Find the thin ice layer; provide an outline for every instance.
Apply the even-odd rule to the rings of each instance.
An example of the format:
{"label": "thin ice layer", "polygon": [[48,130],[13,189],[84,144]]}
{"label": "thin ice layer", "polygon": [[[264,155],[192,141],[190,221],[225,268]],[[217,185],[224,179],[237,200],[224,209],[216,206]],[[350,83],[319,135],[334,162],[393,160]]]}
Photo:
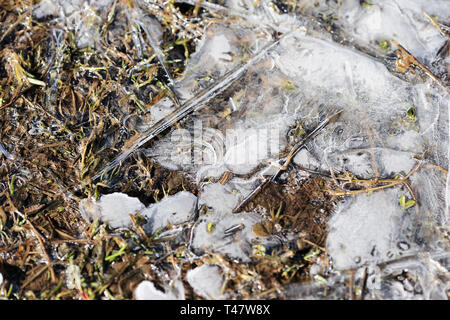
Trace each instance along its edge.
{"label": "thin ice layer", "polygon": [[144,280],[136,287],[134,292],[134,296],[136,300],[184,300],[185,298],[184,288],[181,281],[175,281],[173,288],[166,288],[164,292],[157,289],[154,285],[152,281]]}
{"label": "thin ice layer", "polygon": [[[162,139],[155,147],[155,158],[163,165],[171,164],[194,174],[199,180],[211,174],[217,177],[226,170],[238,175],[253,173],[258,166],[273,163],[278,159],[279,152],[288,146],[286,136],[295,125],[311,130],[321,117],[339,108],[345,110],[339,120],[330,125],[309,144],[309,151],[301,154],[301,161],[307,164],[319,159],[321,165],[315,170],[345,172],[358,179],[391,179],[404,176],[411,171],[423,154],[440,165],[447,165],[447,149],[446,93],[427,79],[424,83],[412,84],[391,73],[383,64],[361,53],[299,29],[282,39],[277,46],[248,69],[242,79],[232,84],[226,95],[210,102],[203,112],[193,114],[193,122],[187,122],[182,136],[184,140]],[[431,222],[439,224],[447,222],[443,196],[433,197],[428,195],[438,193],[433,189],[443,190],[443,184],[426,182],[442,179],[440,171],[433,170],[416,174],[417,179],[425,179],[413,192],[420,201],[416,204],[421,216],[415,220],[405,218],[398,200],[403,196],[411,199],[413,195],[400,185],[388,190],[375,192],[369,197],[356,196],[348,200],[350,204],[340,208],[336,215],[343,218],[330,221],[331,230],[344,230],[342,237],[335,233],[330,234],[329,245],[339,268],[346,268],[356,261],[381,261],[396,248],[396,239],[402,237],[402,225],[424,224],[423,216],[428,212],[434,212]],[[208,224],[213,224],[222,231],[238,218],[222,217],[225,211],[229,212],[238,200],[229,201],[217,196],[204,201],[214,211],[209,220],[205,217],[199,221],[194,236],[193,247],[220,251],[229,255],[242,258],[250,252],[208,231]],[[208,134],[201,136],[203,159],[215,159],[210,163],[196,163],[189,145],[199,127]],[[416,230],[421,235],[419,240],[410,243],[424,248],[423,243],[431,244],[436,237],[415,227],[407,233],[409,238]],[[221,149],[220,141],[226,141],[229,128],[241,132],[236,142]],[[228,32],[232,35],[237,29],[221,25],[220,33],[211,35],[206,31],[206,38],[214,42],[214,37],[221,37]],[[275,136],[278,143],[278,152],[259,157],[259,151],[271,145]],[[190,74],[203,75],[206,71],[200,63],[189,66]],[[364,219],[372,222],[366,226],[386,233],[374,232],[372,238],[364,240],[363,235],[371,230],[365,230]],[[357,235],[344,228],[347,223],[357,229],[355,223],[362,229]],[[378,212],[388,215],[385,220],[373,218]],[[243,233],[246,244],[252,240],[250,233]],[[347,256],[338,249],[343,244],[347,246]],[[276,133],[262,134],[270,128],[277,129]],[[241,163],[227,161],[231,158],[245,161]],[[246,194],[235,193],[240,201]],[[200,46],[198,56],[204,54]],[[414,110],[414,116],[410,116],[410,110]],[[203,121],[197,127],[195,121]],[[204,190],[214,187],[206,185]],[[181,146],[176,141],[184,141]],[[344,236],[354,236],[350,240]]]}
{"label": "thin ice layer", "polygon": [[410,242],[405,240],[408,234],[400,234],[403,225],[414,213],[410,211],[403,211],[397,203],[391,200],[400,197],[400,193],[394,189],[374,193],[369,195],[365,194],[358,195],[353,197],[337,207],[336,212],[329,222],[330,229],[327,241],[327,251],[333,260],[336,269],[343,270],[352,268],[361,264],[374,263],[390,259],[399,251],[398,245],[403,241],[408,250],[412,249]]}
{"label": "thin ice layer", "polygon": [[206,299],[224,299],[227,297],[222,292],[225,283],[224,280],[224,276],[222,271],[219,266],[205,264],[201,266],[194,269],[187,271],[186,278],[189,284],[194,290],[197,294]]}
{"label": "thin ice layer", "polygon": [[445,38],[424,13],[443,22],[450,21],[450,11],[446,0],[420,0],[416,1],[400,0],[386,0],[361,2],[357,0],[345,0],[338,2],[309,0],[302,3],[305,11],[312,11],[316,16],[320,16],[327,20],[333,17],[337,26],[343,29],[355,43],[364,46],[368,46],[381,53],[384,49],[380,42],[394,40],[399,42],[418,58],[431,62],[435,60],[435,55],[440,47],[444,44]]}
{"label": "thin ice layer", "polygon": [[[353,299],[376,300],[382,299],[397,300],[422,299],[447,300],[447,293],[449,289],[449,273],[446,267],[449,257],[448,253],[440,252],[428,253],[422,252],[397,258],[375,265],[353,269],[351,273],[347,271],[335,272],[332,276],[328,277],[326,283],[315,281],[303,283],[294,283],[287,286],[285,292],[288,299]],[[353,284],[353,291],[348,285],[351,280]]]}

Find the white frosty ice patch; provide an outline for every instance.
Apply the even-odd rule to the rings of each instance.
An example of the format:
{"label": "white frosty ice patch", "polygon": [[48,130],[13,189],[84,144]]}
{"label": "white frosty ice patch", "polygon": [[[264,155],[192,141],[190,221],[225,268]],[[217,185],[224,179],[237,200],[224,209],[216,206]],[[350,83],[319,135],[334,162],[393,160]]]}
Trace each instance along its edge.
{"label": "white frosty ice patch", "polygon": [[139,211],[147,219],[147,223],[143,228],[148,232],[153,233],[158,229],[166,227],[169,223],[174,224],[178,224],[188,221],[191,217],[195,210],[197,197],[192,194],[184,191],[171,196],[166,197],[159,202],[146,207],[140,202],[138,198],[134,198],[122,193],[116,193],[104,195],[97,201],[90,199],[83,199],[80,203],[80,211],[82,215],[86,220],[91,221],[98,219],[104,222],[108,222],[112,228],[127,227],[131,225],[130,214],[135,214]]}
{"label": "white frosty ice patch", "polygon": [[238,203],[238,197],[228,188],[223,185],[219,183],[212,183],[205,185],[203,189],[199,198],[199,207],[205,205],[213,210],[216,214],[224,214],[231,213],[234,208]]}
{"label": "white frosty ice patch", "polygon": [[101,196],[98,201],[91,199],[83,199],[80,203],[80,212],[84,219],[88,221],[100,220],[104,222],[108,222],[111,227],[115,228],[122,227],[126,227],[131,224],[131,220],[128,214],[135,214],[136,212],[145,208],[138,198],[131,197],[125,194],[116,192],[111,194]]}
{"label": "white frosty ice patch", "polygon": [[197,197],[191,193],[183,191],[171,196],[169,196],[141,211],[142,215],[146,217],[148,222],[144,227],[145,231],[150,234],[154,233],[159,229],[166,227],[169,223],[174,225],[186,222],[191,219],[196,207]]}
{"label": "white frosty ice patch", "polygon": [[345,171],[350,172],[359,178],[370,179],[375,177],[392,178],[399,174],[406,174],[413,168],[416,163],[412,153],[398,151],[393,149],[373,148],[369,148],[367,149],[363,149],[349,150],[342,153],[337,153],[329,154],[327,158],[328,165],[339,171]]}
{"label": "white frosty ice patch", "polygon": [[381,261],[387,259],[387,255],[388,251],[396,246],[395,240],[399,231],[399,221],[405,213],[393,199],[398,199],[398,194],[396,190],[388,189],[388,190],[375,192],[369,195],[365,194],[357,195],[350,199],[345,203],[338,206],[335,213],[329,222],[329,232],[326,246],[327,250],[333,259],[336,268],[339,270],[350,268],[360,263]]}
{"label": "white frosty ice patch", "polygon": [[223,273],[218,266],[210,265],[205,264],[201,266],[187,272],[186,278],[188,282],[192,287],[196,293],[206,299],[225,299],[226,297],[222,292],[224,281]]}
{"label": "white frosty ice patch", "polygon": [[69,265],[66,270],[65,272],[66,278],[66,284],[69,289],[77,289],[82,288],[81,285],[81,272],[80,268],[76,265]]}
{"label": "white frosty ice patch", "polygon": [[445,21],[448,17],[448,10],[439,10],[448,7],[448,2],[442,1],[417,0],[413,1],[403,0],[381,0],[368,7],[361,6],[359,1],[356,0],[352,1],[345,1],[343,6],[340,11],[340,17],[344,22],[344,28],[360,42],[370,43],[374,44],[375,41],[389,40],[393,39],[400,42],[417,57],[423,58],[427,55],[434,54],[442,45],[445,39],[439,34],[439,30],[427,19],[423,12],[425,11],[430,15],[437,15]]}
{"label": "white frosty ice patch", "polygon": [[305,168],[313,170],[317,170],[317,169],[321,168],[321,165],[309,151],[305,149],[301,149],[294,158],[293,161],[297,164]]}
{"label": "white frosty ice patch", "polygon": [[245,262],[249,261],[252,254],[252,242],[256,240],[256,236],[252,231],[252,227],[262,219],[259,215],[251,213],[245,213],[241,214],[230,214],[226,215],[210,214],[205,215],[200,218],[194,230],[194,234],[192,242],[192,247],[199,251],[207,251],[225,254],[232,258],[238,258]]}
{"label": "white frosty ice patch", "polygon": [[165,292],[160,291],[154,286],[153,282],[145,280],[140,283],[135,289],[134,296],[136,300],[184,300],[185,298],[184,288],[181,281],[176,281],[172,289],[166,288]]}

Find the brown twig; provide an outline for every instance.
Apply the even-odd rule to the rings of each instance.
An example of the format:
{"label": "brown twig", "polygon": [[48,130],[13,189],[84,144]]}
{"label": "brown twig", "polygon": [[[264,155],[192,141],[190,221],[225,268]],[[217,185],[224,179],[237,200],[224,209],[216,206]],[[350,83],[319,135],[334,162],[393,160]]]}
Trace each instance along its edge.
{"label": "brown twig", "polygon": [[241,209],[257,194],[271,181],[273,182],[279,176],[281,172],[287,170],[290,163],[295,156],[305,145],[308,141],[314,137],[325,127],[330,123],[334,122],[339,118],[343,111],[344,110],[339,110],[339,111],[330,116],[322,122],[291,149],[288,155],[284,158],[279,161],[284,162],[282,166],[278,169],[276,173],[269,178],[264,179],[258,186],[256,189],[255,189],[248,195],[233,209],[233,213],[237,212]]}
{"label": "brown twig", "polygon": [[301,238],[303,239],[300,240],[310,245],[319,249],[323,252],[325,253],[327,252],[325,248],[320,246],[313,242],[306,239]]}
{"label": "brown twig", "polygon": [[197,0],[193,11],[193,15],[195,18],[198,14],[201,7],[201,5],[203,1],[204,0]]}
{"label": "brown twig", "polygon": [[433,74],[431,70],[430,70],[419,61],[407,50],[395,40],[391,40],[399,49],[401,54],[399,59],[398,62],[399,63],[405,64],[401,67],[406,69],[408,68],[410,64],[412,64],[420,68],[429,76],[435,81],[444,89],[445,89],[447,93],[450,93],[450,91],[448,87],[442,82],[440,78]]}
{"label": "brown twig", "polygon": [[448,175],[448,170],[445,169],[440,166],[433,164],[431,164],[427,163],[429,164],[424,164],[424,167],[429,168],[437,169],[441,171],[447,175]]}
{"label": "brown twig", "polygon": [[364,270],[362,278],[361,289],[361,291],[359,295],[357,296],[357,300],[363,300],[364,296],[364,293],[367,281],[367,275],[368,277],[367,271],[367,267],[365,267]]}
{"label": "brown twig", "polygon": [[45,247],[44,243],[42,239],[42,236],[37,230],[31,222],[31,221],[27,219],[27,222],[30,226],[36,236],[37,239],[42,251],[44,256],[47,261],[51,276],[51,280],[54,284],[56,281],[56,276],[53,268],[52,265],[51,259],[46,250]]}
{"label": "brown twig", "polygon": [[42,235],[39,233],[30,220],[26,218],[26,216],[17,209],[14,204],[8,192],[6,195],[8,202],[13,210],[18,214],[24,219],[26,219],[26,223],[28,224],[35,235],[38,242],[41,248],[42,252],[44,256],[47,261],[51,276],[51,280],[52,282],[56,282],[56,276],[53,268],[52,265],[51,259],[46,250],[45,247],[44,243],[42,239]]}
{"label": "brown twig", "polygon": [[349,273],[350,273],[349,282],[348,287],[349,285],[350,296],[350,300],[355,300],[354,288],[354,278],[355,272],[354,270],[350,270]]}
{"label": "brown twig", "polygon": [[[372,191],[375,191],[384,189],[395,186],[399,184],[404,184],[409,177],[420,167],[421,163],[420,161],[404,178],[400,179],[387,179],[377,180],[377,183],[384,183],[388,182],[388,184],[383,185],[379,186],[364,188],[366,189],[356,190],[333,191],[331,191],[331,195],[338,196],[351,195],[365,193]],[[369,180],[353,180],[353,182],[365,182],[369,184],[373,183],[373,179]]]}

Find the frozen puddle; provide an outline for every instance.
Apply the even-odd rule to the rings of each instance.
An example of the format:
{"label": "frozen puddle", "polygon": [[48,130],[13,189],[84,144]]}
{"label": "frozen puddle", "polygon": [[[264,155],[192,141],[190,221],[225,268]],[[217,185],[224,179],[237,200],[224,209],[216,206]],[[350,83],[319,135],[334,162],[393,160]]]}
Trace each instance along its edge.
{"label": "frozen puddle", "polygon": [[134,214],[146,207],[136,198],[120,193],[113,193],[111,194],[101,196],[98,201],[91,199],[83,199],[80,203],[80,211],[84,219],[88,221],[92,221],[99,220],[104,222],[108,222],[111,227],[115,228],[131,226],[131,220],[128,214]]}

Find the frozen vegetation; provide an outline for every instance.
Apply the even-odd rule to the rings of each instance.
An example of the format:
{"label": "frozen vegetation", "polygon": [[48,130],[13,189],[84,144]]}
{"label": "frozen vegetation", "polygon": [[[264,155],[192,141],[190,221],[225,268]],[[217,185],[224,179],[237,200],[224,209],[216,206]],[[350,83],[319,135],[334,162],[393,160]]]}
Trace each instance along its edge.
{"label": "frozen vegetation", "polygon": [[[423,12],[450,21],[449,1],[376,1],[363,7],[359,1],[302,1],[305,10],[313,15],[333,16],[343,41],[337,41],[327,32],[316,28],[311,20],[280,13],[271,1],[261,0],[255,9],[252,1],[225,1],[223,6],[204,1],[204,7],[227,12],[239,23],[224,21],[209,24],[194,53],[188,58],[184,75],[173,83],[174,90],[183,107],[194,101],[188,120],[181,125],[183,131],[174,129],[142,152],[166,168],[185,172],[200,186],[198,197],[184,191],[168,197],[146,207],[137,199],[118,193],[103,195],[97,200],[87,199],[81,202],[80,209],[84,218],[90,220],[100,219],[114,228],[131,226],[130,214],[140,213],[148,221],[143,230],[149,235],[168,226],[193,221],[200,207],[208,211],[199,217],[192,228],[191,248],[195,253],[214,252],[245,262],[251,258],[255,244],[277,246],[274,237],[258,237],[251,229],[265,217],[259,212],[231,212],[266,177],[275,172],[281,152],[294,146],[288,135],[298,126],[310,130],[325,116],[342,109],[342,116],[311,140],[292,160],[296,165],[323,174],[347,174],[348,181],[402,179],[422,165],[410,178],[409,183],[354,194],[340,183],[347,196],[336,207],[329,223],[326,251],[334,265],[327,282],[339,299],[339,287],[346,279],[345,270],[354,269],[361,278],[361,270],[366,269],[368,298],[445,298],[449,288],[448,258],[449,180],[436,166],[448,168],[449,102],[448,89],[427,75],[403,73],[395,68],[394,39],[436,74],[448,69],[449,57],[438,57],[437,53],[447,40]],[[44,1],[33,12],[37,18],[52,14],[76,29],[78,47],[95,46],[100,37],[95,32],[96,12],[110,1]],[[222,292],[223,276],[219,266],[203,265],[187,272],[187,280],[198,295],[208,299],[226,298]],[[181,282],[161,292],[151,281],[144,281],[135,290],[136,299],[183,299],[184,293]],[[139,131],[145,134],[179,107],[165,97],[148,111],[149,118],[142,117]],[[310,298],[320,296],[321,285],[313,282],[309,284],[290,285],[286,291],[291,298]],[[130,19],[149,29],[157,46],[161,36],[157,20],[132,11]],[[418,278],[393,281],[406,267]],[[235,176],[224,183],[211,182],[229,171]],[[192,154],[200,155],[201,161],[192,161]],[[230,130],[238,135],[228,140]],[[413,205],[405,206],[414,197]]]}

